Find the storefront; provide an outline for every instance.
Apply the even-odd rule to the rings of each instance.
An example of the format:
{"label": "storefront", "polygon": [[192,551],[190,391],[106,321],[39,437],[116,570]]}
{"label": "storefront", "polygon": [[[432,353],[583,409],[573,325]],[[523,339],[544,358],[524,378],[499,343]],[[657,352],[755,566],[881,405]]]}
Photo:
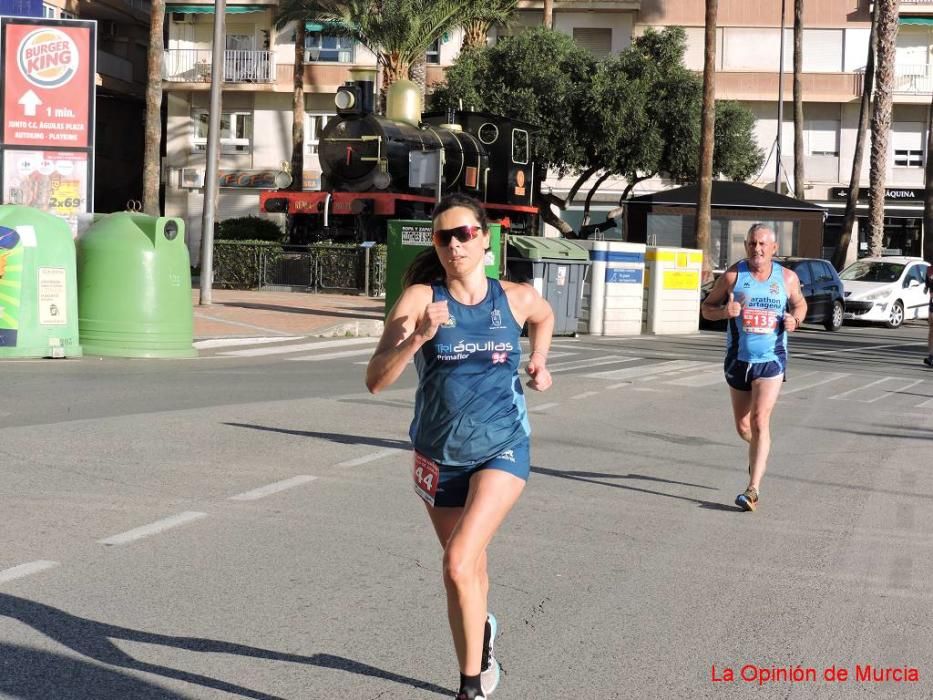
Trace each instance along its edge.
{"label": "storefront", "polygon": [[[923,189],[894,187],[885,189],[883,249],[884,255],[904,255],[922,257],[923,245]],[[829,212],[824,233],[824,245],[833,248],[841,235],[845,207],[849,192],[849,187],[833,187],[830,194],[833,200],[824,204]],[[859,199],[856,210],[858,238],[857,257],[869,256],[871,247],[867,188],[860,188]]]}

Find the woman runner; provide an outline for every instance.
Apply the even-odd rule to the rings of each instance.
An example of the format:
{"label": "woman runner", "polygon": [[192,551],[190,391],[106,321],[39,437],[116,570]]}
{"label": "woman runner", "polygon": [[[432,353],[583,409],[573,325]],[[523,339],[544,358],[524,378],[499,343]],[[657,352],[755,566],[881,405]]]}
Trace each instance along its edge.
{"label": "woman runner", "polygon": [[456,194],[445,197],[433,211],[433,247],[418,255],[405,275],[403,293],[387,317],[385,329],[367,368],[366,385],[373,394],[395,382],[413,357],[419,378],[410,437],[414,447],[414,489],[426,503],[431,522],[443,548],[443,572],[450,626],[460,670],[460,688],[455,700],[483,700],[498,685],[500,670],[492,652],[497,620],[487,612],[488,581],[486,548],[523,490],[530,471],[529,426],[519,373],[521,328],[527,323],[531,350],[526,368],[529,388],[543,392],[552,382],[546,363],[555,319],[548,303],[530,286],[487,278],[483,265],[490,243],[487,217],[481,205],[469,196]]}

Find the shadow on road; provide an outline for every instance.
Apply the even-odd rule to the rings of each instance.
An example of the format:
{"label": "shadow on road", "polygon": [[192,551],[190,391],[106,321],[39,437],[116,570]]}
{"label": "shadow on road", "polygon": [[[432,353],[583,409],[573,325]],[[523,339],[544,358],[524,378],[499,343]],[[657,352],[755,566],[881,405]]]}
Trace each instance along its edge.
{"label": "shadow on road", "polygon": [[402,449],[406,450],[411,449],[411,441],[379,438],[364,436],[298,430],[234,422],[224,422],[223,425],[273,432],[302,437],[307,437],[321,439],[340,444],[353,445],[367,445],[376,447]]}
{"label": "shadow on road", "polygon": [[[0,593],[0,615],[20,621],[73,651],[101,663],[137,671],[141,671],[245,697],[266,700],[285,700],[278,697],[207,676],[138,660],[121,650],[112,640],[123,640],[184,650],[281,661],[344,671],[354,674],[382,679],[410,687],[449,696],[453,691],[430,683],[397,674],[343,657],[327,654],[296,655],[241,644],[201,638],[172,636],[127,628],[78,617],[51,606],[6,594]],[[45,657],[46,666],[36,666],[43,658],[20,664],[10,663],[4,645],[0,643],[0,689],[14,689],[21,685],[16,697],[43,699],[64,697],[179,698],[183,696],[162,691],[162,695],[148,695],[147,684],[137,679],[130,679],[98,667],[96,674],[89,672],[71,678],[61,687],[70,688],[76,693],[70,696],[57,692],[27,695],[20,694],[44,682],[44,677],[61,678],[81,662],[33,650],[27,652]],[[100,695],[100,681],[118,685],[138,682],[141,693],[127,691]],[[88,685],[83,688],[75,688],[75,678],[87,678]]]}
{"label": "shadow on road", "polygon": [[699,499],[647,489],[620,483],[610,483],[602,479],[631,480],[646,481],[688,486],[713,490],[718,490],[711,487],[630,473],[626,474],[616,474],[596,472],[582,472],[550,469],[542,467],[532,466],[531,471],[539,474],[628,490],[641,493],[661,496],[693,503],[710,510],[720,510],[740,512],[738,507],[716,502]]}

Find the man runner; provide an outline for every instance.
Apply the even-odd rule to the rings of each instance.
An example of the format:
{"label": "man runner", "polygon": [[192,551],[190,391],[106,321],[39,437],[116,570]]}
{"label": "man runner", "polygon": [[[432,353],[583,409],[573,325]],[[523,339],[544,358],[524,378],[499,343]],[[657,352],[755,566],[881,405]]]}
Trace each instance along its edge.
{"label": "man runner", "polygon": [[799,279],[793,271],[773,262],[777,246],[775,233],[767,224],[756,223],[749,228],[745,243],[747,258],[732,265],[718,280],[702,305],[701,314],[708,320],[728,319],[727,344],[724,371],[729,386],[736,430],[741,438],[748,443],[749,480],[747,489],[734,500],[744,511],[754,511],[758,504],[761,481],[766,470],[770,444],[770,417],[784,379],[787,361],[787,333],[796,331],[806,316],[807,304],[801,292]]}

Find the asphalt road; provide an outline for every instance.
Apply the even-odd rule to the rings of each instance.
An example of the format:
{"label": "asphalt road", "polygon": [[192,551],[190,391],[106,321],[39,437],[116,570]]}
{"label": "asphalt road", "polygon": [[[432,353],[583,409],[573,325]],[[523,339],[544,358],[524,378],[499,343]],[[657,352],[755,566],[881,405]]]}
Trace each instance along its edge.
{"label": "asphalt road", "polygon": [[[457,671],[446,623],[438,546],[410,482],[407,430],[412,408],[413,372],[376,398],[366,394],[361,377],[372,339],[207,347],[197,360],[0,361],[0,508],[4,518],[0,563],[0,698],[443,698],[456,691]],[[933,562],[928,511],[933,501],[933,372],[922,367],[926,325],[910,324],[899,330],[847,326],[836,335],[808,327],[792,338],[790,372],[773,421],[774,447],[758,513],[739,513],[731,501],[745,487],[745,450],[733,431],[721,366],[723,335],[557,339],[552,356],[553,391],[528,396],[534,434],[530,485],[491,547],[491,607],[501,622],[497,649],[506,673],[495,698],[824,698],[933,696]],[[827,679],[829,667],[849,671],[845,681]]]}

